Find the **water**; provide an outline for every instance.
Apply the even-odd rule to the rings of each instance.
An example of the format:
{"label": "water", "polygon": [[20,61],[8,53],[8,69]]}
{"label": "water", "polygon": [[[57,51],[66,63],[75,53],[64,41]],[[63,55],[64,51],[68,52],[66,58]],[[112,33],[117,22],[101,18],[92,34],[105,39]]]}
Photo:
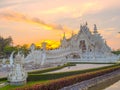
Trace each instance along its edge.
{"label": "water", "polygon": [[120,90],[120,76],[116,77],[110,80],[108,80],[104,82],[94,86],[88,89],[89,90]]}

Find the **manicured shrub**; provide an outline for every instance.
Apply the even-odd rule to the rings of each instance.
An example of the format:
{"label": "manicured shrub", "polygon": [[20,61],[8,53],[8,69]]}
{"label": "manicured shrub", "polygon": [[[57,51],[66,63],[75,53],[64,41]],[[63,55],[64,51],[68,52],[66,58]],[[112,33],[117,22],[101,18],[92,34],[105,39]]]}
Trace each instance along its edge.
{"label": "manicured shrub", "polygon": [[6,77],[2,77],[4,78],[0,78],[0,81],[5,81],[6,79]]}

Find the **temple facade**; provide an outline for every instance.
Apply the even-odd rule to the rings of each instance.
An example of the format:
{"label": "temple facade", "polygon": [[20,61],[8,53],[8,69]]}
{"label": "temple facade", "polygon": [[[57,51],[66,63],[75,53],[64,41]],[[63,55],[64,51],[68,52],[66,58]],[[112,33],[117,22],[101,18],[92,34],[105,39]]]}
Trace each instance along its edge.
{"label": "temple facade", "polygon": [[111,49],[107,44],[105,40],[103,38],[98,32],[97,27],[98,26],[94,25],[93,32],[90,31],[88,27],[87,23],[85,24],[80,26],[80,29],[78,33],[76,34],[72,33],[71,37],[68,39],[66,38],[65,33],[61,41],[61,45],[58,49],[52,50],[46,50],[45,45],[46,45],[44,42],[43,47],[43,49],[41,50],[36,50],[34,44],[31,45],[31,51],[25,59],[26,62],[33,62],[38,64],[38,63],[43,65],[43,63],[44,61],[44,64],[51,63],[58,63],[75,62],[95,62],[102,63],[115,62],[120,58],[112,53],[111,54]]}
{"label": "temple facade", "polygon": [[94,25],[94,29],[93,33],[91,32],[90,31],[87,25],[87,22],[85,25],[81,25],[80,28],[80,32],[79,30],[78,34],[72,34],[71,38],[67,39],[66,40],[65,33],[62,41],[61,39],[61,48],[68,48],[68,47],[72,49],[70,50],[77,50],[81,53],[77,53],[79,57],[83,56],[81,55],[87,53],[91,53],[98,54],[96,53],[103,54],[111,54],[111,49],[106,43],[106,42],[98,32],[97,29],[96,25]]}

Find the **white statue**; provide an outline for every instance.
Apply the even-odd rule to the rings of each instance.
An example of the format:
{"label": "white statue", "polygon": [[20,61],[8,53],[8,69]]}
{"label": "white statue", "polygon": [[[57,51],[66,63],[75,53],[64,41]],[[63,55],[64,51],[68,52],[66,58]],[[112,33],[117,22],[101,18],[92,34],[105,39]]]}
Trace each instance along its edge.
{"label": "white statue", "polygon": [[[18,53],[15,57],[14,64],[14,68],[13,66],[8,75],[8,81],[9,81],[11,85],[22,85],[26,83],[27,76],[27,72],[25,70],[23,66],[23,63],[20,61],[22,61],[22,57],[19,51]],[[11,64],[13,64],[13,57],[11,60]],[[12,53],[11,57],[12,57],[14,53]]]}
{"label": "white statue", "polygon": [[22,56],[20,51],[18,51],[17,55],[15,57],[15,62],[19,63],[17,62],[21,63],[22,59]]}
{"label": "white statue", "polygon": [[41,65],[44,65],[46,58],[46,54],[43,50],[42,57]]}
{"label": "white statue", "polygon": [[4,57],[2,60],[2,67],[6,67],[7,66],[6,61],[7,61]]}
{"label": "white statue", "polygon": [[35,45],[33,42],[30,47],[31,52],[35,51],[36,46]]}
{"label": "white statue", "polygon": [[4,58],[3,57],[2,64],[5,65],[7,60]]}
{"label": "white statue", "polygon": [[21,63],[24,64],[25,64],[24,53],[21,58]]}
{"label": "white statue", "polygon": [[14,62],[13,61],[13,56],[15,52],[14,50],[11,54],[9,60],[10,58],[10,66],[13,66]]}

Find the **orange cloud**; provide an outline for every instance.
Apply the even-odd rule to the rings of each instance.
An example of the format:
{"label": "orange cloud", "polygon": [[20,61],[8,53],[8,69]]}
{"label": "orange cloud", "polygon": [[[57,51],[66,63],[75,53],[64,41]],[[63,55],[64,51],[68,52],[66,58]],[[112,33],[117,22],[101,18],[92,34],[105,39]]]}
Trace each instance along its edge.
{"label": "orange cloud", "polygon": [[0,18],[6,20],[8,20],[18,22],[24,22],[30,24],[34,24],[39,26],[46,30],[56,30],[65,32],[69,34],[70,34],[72,30],[67,27],[59,25],[53,24],[49,24],[45,22],[44,21],[39,19],[40,18],[32,18],[20,13],[12,12],[13,11],[9,12],[11,11],[8,12],[0,13]]}
{"label": "orange cloud", "polygon": [[48,10],[44,11],[41,12],[44,14],[54,14],[63,13],[70,12],[67,10],[71,8],[69,8],[64,6],[62,6]]}

